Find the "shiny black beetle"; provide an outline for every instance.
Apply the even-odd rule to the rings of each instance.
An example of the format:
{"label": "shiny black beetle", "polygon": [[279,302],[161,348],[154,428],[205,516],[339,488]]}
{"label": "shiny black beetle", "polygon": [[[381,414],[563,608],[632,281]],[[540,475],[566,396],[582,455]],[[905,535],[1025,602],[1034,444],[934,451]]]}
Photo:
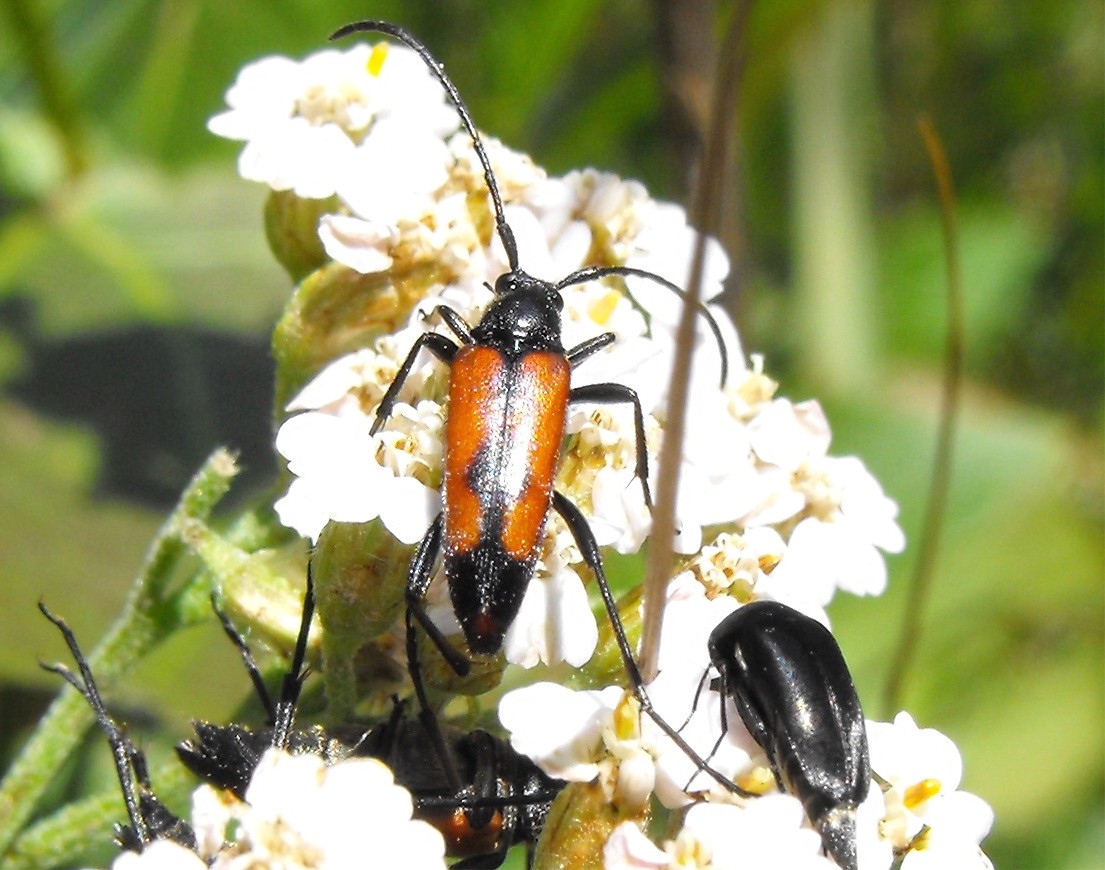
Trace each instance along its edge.
{"label": "shiny black beetle", "polygon": [[857,870],[855,810],[866,798],[872,776],[864,717],[852,678],[834,637],[822,624],[786,605],[767,600],[751,602],[731,614],[712,631],[708,644],[711,661],[720,674],[720,690],[734,701],[743,722],[767,756],[780,789],[797,796],[822,840],[824,850],[845,870]]}

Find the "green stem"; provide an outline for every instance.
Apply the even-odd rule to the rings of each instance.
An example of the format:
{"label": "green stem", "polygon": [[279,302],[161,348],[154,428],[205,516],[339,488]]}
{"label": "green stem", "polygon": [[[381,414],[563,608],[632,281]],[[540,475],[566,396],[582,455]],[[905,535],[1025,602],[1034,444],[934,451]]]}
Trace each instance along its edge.
{"label": "green stem", "polygon": [[[69,865],[89,851],[89,844],[109,843],[114,822],[126,815],[120,791],[116,787],[64,807],[53,815],[30,826],[16,839],[4,860],[4,870],[35,870],[40,867]],[[171,806],[186,805],[189,793],[195,786],[195,778],[175,758],[154,771],[151,777],[159,799]]]}
{"label": "green stem", "polygon": [[946,273],[946,328],[947,336],[940,420],[928,499],[918,545],[918,553],[898,645],[884,691],[884,716],[892,716],[901,708],[905,681],[915,661],[926,606],[931,596],[947,505],[965,364],[965,332],[961,267],[959,257],[960,248],[953,181],[945,150],[930,118],[922,117],[919,121],[920,132],[930,160],[937,185],[943,226]]}
{"label": "green stem", "polygon": [[[127,671],[194,612],[193,599],[184,588],[170,596],[166,593],[184,549],[179,537],[180,526],[189,518],[206,518],[228,489],[236,470],[232,456],[221,449],[212,455],[186,488],[176,508],[161,527],[148,552],[142,571],[118,621],[89,657],[90,668],[106,684]],[[68,685],[61,691],[0,785],[0,856],[5,856],[14,838],[33,813],[40,798],[94,717],[85,700]],[[203,582],[207,572],[199,572],[189,583]]]}

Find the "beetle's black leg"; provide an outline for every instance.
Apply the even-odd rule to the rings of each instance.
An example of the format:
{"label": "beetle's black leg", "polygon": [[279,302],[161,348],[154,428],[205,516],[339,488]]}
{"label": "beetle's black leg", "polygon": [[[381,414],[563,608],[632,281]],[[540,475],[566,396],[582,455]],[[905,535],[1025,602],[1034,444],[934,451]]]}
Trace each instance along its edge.
{"label": "beetle's black leg", "polygon": [[93,710],[97,723],[110,745],[130,824],[116,826],[116,842],[126,850],[141,852],[155,839],[166,838],[194,851],[196,840],[192,827],[167,809],[153,792],[145,756],[133,743],[109,714],[94,679],[89,662],[81,650],[75,636],[65,621],[51,613],[43,603],[39,602],[39,609],[61,632],[80,673],[80,678],[64,665],[40,664],[44,669],[59,675],[78,691]]}
{"label": "beetle's black leg", "polygon": [[614,333],[607,332],[583,342],[568,350],[565,355],[573,369],[596,352],[608,346],[616,341],[616,337]]}
{"label": "beetle's black leg", "polygon": [[504,863],[508,851],[512,843],[508,837],[504,836],[494,852],[468,858],[451,865],[456,870],[496,870]]}
{"label": "beetle's black leg", "polygon": [[697,706],[701,698],[702,693],[707,684],[709,670],[707,669],[704,673],[702,678],[699,683],[692,701],[691,710],[683,724],[677,730],[681,731],[686,728],[697,709]]}
{"label": "beetle's black leg", "polygon": [[456,311],[446,306],[437,306],[433,312],[443,320],[443,321],[460,341],[466,344],[470,344],[474,343],[474,339],[471,333],[470,327]]}
{"label": "beetle's black leg", "polygon": [[377,409],[375,418],[370,429],[370,434],[376,434],[390,415],[399,393],[419,354],[424,347],[445,363],[451,363],[459,347],[447,337],[438,333],[428,332],[422,334],[417,338],[384,395]]}
{"label": "beetle's black leg", "polygon": [[584,402],[603,404],[628,403],[633,406],[636,447],[636,476],[640,479],[646,505],[651,512],[653,505],[648,478],[648,454],[644,427],[643,412],[640,400],[635,390],[625,385],[614,383],[602,383],[576,387],[571,390],[569,403]]}
{"label": "beetle's black leg", "polygon": [[141,810],[133,763],[133,759],[139,752],[110,716],[97,687],[88,662],[80,648],[72,631],[64,620],[56,616],[40,601],[37,605],[43,614],[61,633],[80,672],[80,679],[68,668],[62,665],[40,663],[41,667],[62,677],[85,698],[95,715],[98,724],[110,744],[119,781],[133,832],[140,846],[144,848],[152,839]]}
{"label": "beetle's black leg", "polygon": [[409,568],[406,598],[408,608],[437,647],[456,674],[463,677],[469,673],[471,666],[469,660],[452,645],[441,631],[428,616],[425,609],[424,600],[432,579],[432,571],[442,547],[444,516],[439,513],[420,543]]}
{"label": "beetle's black leg", "polygon": [[455,793],[460,793],[463,787],[458,771],[442,734],[435,714],[430,708],[422,678],[414,626],[412,619],[412,609],[408,606],[405,613],[406,649],[408,661],[408,670],[419,705],[419,719],[427,736],[431,743],[444,771],[451,790]]}
{"label": "beetle's black leg", "polygon": [[215,592],[211,594],[212,609],[219,620],[224,632],[238,650],[252,683],[266,713],[268,724],[274,725],[277,713],[276,707],[264,683],[253,655],[245,639],[218,605]]}
{"label": "beetle's black leg", "polygon": [[273,724],[274,728],[272,744],[275,748],[285,749],[292,730],[296,708],[305,676],[304,669],[308,639],[315,606],[312,567],[312,560],[309,553],[307,565],[307,575],[301,623],[291,664],[281,683],[280,697],[277,703]]}
{"label": "beetle's black leg", "polygon": [[[667,288],[680,297],[686,298],[686,292],[677,285],[659,275],[645,270],[624,266],[591,266],[578,270],[555,284],[557,292],[568,286],[582,283],[609,275],[638,277],[650,280]],[[727,380],[728,370],[728,355],[718,323],[706,305],[700,299],[696,304],[696,308],[706,321],[714,337],[719,349],[721,369],[720,376],[720,384],[723,388]]]}
{"label": "beetle's black leg", "polygon": [[749,797],[747,792],[708,765],[706,761],[691,747],[678,731],[665,721],[654,709],[635,661],[602,566],[598,545],[584,516],[574,504],[559,492],[554,491],[552,498],[553,507],[564,520],[579,547],[584,560],[594,573],[613,628],[616,641],[632,688],[641,708],[687,756],[699,769],[704,771],[727,790]]}

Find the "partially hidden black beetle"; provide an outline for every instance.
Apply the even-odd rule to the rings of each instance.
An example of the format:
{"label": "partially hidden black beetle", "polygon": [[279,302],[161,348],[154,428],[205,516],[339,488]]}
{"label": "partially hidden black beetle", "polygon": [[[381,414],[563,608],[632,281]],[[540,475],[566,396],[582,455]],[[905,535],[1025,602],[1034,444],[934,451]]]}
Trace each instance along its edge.
{"label": "partially hidden black beetle", "polygon": [[733,699],[744,724],[766,754],[779,787],[800,799],[827,852],[845,870],[856,870],[856,809],[866,798],[872,776],[864,716],[851,676],[835,638],[821,623],[782,603],[763,600],[744,605],[718,624],[709,637],[709,657],[719,673],[722,693]]}
{"label": "partially hidden black beetle", "polygon": [[306,645],[314,603],[310,572],[300,629],[290,669],[283,681],[277,702],[272,702],[246,642],[223,614],[217,611],[224,629],[240,653],[272,726],[257,730],[238,724],[223,725],[195,722],[196,739],[179,744],[176,752],[184,764],[203,780],[243,798],[259,762],[267,749],[277,747],[293,754],[317,754],[329,765],[350,757],[375,757],[390,766],[396,782],[412,793],[415,817],[427,821],[444,835],[447,855],[464,859],[452,865],[463,870],[491,870],[500,866],[511,846],[524,842],[532,853],[553,800],[565,784],[544,774],[530,759],[515,752],[505,741],[483,730],[464,731],[439,726],[431,711],[425,709],[418,720],[405,716],[403,703],[397,702],[389,719],[369,729],[355,727],[295,729],[294,718],[304,675]]}

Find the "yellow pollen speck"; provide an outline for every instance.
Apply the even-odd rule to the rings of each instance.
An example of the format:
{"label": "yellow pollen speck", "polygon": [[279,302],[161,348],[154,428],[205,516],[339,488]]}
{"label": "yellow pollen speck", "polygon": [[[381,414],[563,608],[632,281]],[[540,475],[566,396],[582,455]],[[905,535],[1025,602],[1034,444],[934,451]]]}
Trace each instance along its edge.
{"label": "yellow pollen speck", "polygon": [[767,793],[775,787],[775,779],[769,768],[759,766],[737,777],[736,784],[746,791],[755,794],[762,795]]}
{"label": "yellow pollen speck", "polygon": [[619,740],[630,740],[639,737],[638,725],[639,707],[634,697],[626,693],[615,709],[613,717],[615,734]]}
{"label": "yellow pollen speck", "polygon": [[366,64],[366,71],[373,76],[379,76],[386,58],[388,51],[388,43],[379,43],[372,48]]}
{"label": "yellow pollen speck", "polygon": [[619,292],[612,290],[600,298],[594,301],[589,305],[588,310],[589,314],[595,322],[601,325],[605,325],[613,313],[621,297]]}
{"label": "yellow pollen speck", "polygon": [[927,778],[907,788],[904,793],[903,803],[909,810],[914,810],[926,801],[938,794],[942,787],[937,779]]}
{"label": "yellow pollen speck", "polygon": [[765,574],[770,574],[780,562],[780,557],[775,554],[764,554],[759,558],[758,563],[761,571]]}

